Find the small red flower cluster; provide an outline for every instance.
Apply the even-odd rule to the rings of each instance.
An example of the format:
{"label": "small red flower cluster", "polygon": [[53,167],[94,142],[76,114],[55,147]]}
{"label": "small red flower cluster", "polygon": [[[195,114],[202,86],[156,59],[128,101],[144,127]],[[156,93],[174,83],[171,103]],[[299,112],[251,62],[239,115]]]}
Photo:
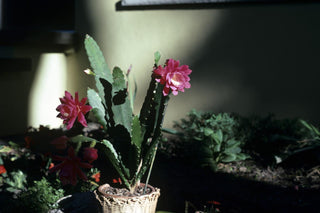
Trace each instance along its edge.
{"label": "small red flower cluster", "polygon": [[116,179],[111,180],[114,182],[112,183],[119,183],[121,186],[122,182],[120,178]]}
{"label": "small red flower cluster", "polygon": [[[68,150],[68,156],[63,157],[59,156],[53,156],[53,160],[62,161],[61,163],[51,168],[50,171],[53,172],[58,171],[60,179],[63,184],[70,184],[75,185],[77,182],[77,177],[83,180],[88,180],[85,174],[80,168],[92,168],[91,163],[98,158],[97,149],[90,147],[84,148],[83,153],[83,160],[88,162],[84,162],[77,156],[74,150],[71,146]],[[79,101],[78,91],[75,94],[74,100],[72,96],[69,92],[65,91],[65,96],[59,99],[61,103],[56,109],[59,113],[57,117],[63,119],[63,123],[67,125],[67,129],[70,130],[73,126],[76,120],[85,127],[87,126],[87,122],[84,116],[93,108],[89,105],[86,105],[87,98],[84,98]],[[66,149],[67,145],[68,138],[66,136],[62,136],[50,142],[58,149]],[[100,177],[100,173],[96,173],[96,174],[90,177],[94,178],[98,182]]]}
{"label": "small red flower cluster", "polygon": [[5,165],[0,165],[0,174],[3,174],[7,172],[5,167],[3,166]]}
{"label": "small red flower cluster", "polygon": [[[76,185],[78,177],[83,180],[87,180],[86,174],[81,170],[84,169],[92,168],[91,163],[98,159],[98,150],[92,147],[87,147],[83,148],[83,152],[81,154],[82,158],[78,157],[73,147],[68,145],[69,137],[59,132],[51,132],[48,128],[40,127],[39,132],[35,132],[39,135],[44,135],[49,136],[48,143],[42,143],[47,139],[44,137],[33,137],[36,135],[29,135],[25,137],[26,147],[29,148],[33,148],[40,145],[44,146],[45,148],[40,150],[43,157],[42,156],[43,161],[41,165],[45,167],[50,157],[54,162],[49,163],[48,168],[50,172],[58,172],[59,177],[63,185],[68,184]],[[63,153],[67,151],[67,156],[58,156],[52,153]],[[5,168],[0,166],[0,174],[4,172]]]}
{"label": "small red flower cluster", "polygon": [[100,172],[97,173],[91,176],[95,181],[96,182],[100,182]]}
{"label": "small red flower cluster", "polygon": [[[84,154],[87,157],[83,159],[86,160],[90,163],[82,162],[81,158],[77,157],[73,147],[69,147],[68,150],[68,156],[60,157],[62,156],[53,156],[53,160],[58,161],[62,161],[61,163],[53,167],[48,171],[53,172],[59,171],[59,177],[61,181],[64,185],[69,184],[76,185],[77,181],[77,177],[85,181],[87,180],[87,176],[85,174],[81,169],[82,168],[92,168],[92,167],[91,163],[98,158],[97,151],[96,149],[92,148],[85,149]],[[97,179],[97,177],[94,178]]]}
{"label": "small red flower cluster", "polygon": [[98,152],[97,154],[98,150],[97,149],[90,147],[86,147],[85,149],[84,147],[83,155],[83,159],[89,162],[90,163],[91,163],[98,158]]}
{"label": "small red flower cluster", "polygon": [[156,81],[163,85],[165,85],[163,91],[163,95],[166,96],[172,91],[173,95],[177,95],[179,91],[184,92],[185,87],[186,88],[190,88],[191,87],[190,82],[189,84],[190,79],[188,75],[191,74],[192,70],[190,70],[188,65],[183,65],[179,66],[180,62],[177,60],[172,59],[168,59],[165,66],[163,68],[161,65],[157,67],[153,70],[154,77],[156,78]]}

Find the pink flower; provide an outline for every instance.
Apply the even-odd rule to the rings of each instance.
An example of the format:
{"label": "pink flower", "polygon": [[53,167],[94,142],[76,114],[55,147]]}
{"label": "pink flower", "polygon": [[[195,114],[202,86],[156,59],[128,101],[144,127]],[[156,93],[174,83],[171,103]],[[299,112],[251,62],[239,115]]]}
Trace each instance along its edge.
{"label": "pink flower", "polygon": [[79,103],[78,92],[75,93],[75,99],[73,99],[73,98],[69,92],[65,91],[65,95],[62,99],[61,97],[60,100],[61,104],[58,106],[56,110],[60,112],[57,117],[58,117],[64,120],[63,123],[68,125],[67,126],[67,130],[71,129],[76,119],[78,118],[78,122],[82,124],[82,125],[86,127],[87,125],[84,115],[92,109],[92,107],[88,105],[85,105],[87,98],[83,98]]}
{"label": "pink flower", "polygon": [[92,165],[91,165],[87,163],[81,162],[81,159],[75,155],[75,153],[73,147],[68,148],[68,156],[64,157],[58,156],[53,156],[53,160],[61,161],[63,162],[55,166],[48,171],[52,172],[59,171],[59,177],[63,185],[68,184],[76,185],[77,181],[77,176],[79,176],[82,180],[86,181],[87,179],[86,175],[85,174],[81,169],[82,168],[92,168]]}
{"label": "pink flower", "polygon": [[90,147],[86,147],[85,149],[84,147],[83,155],[83,159],[89,162],[90,163],[91,163],[98,158],[98,154],[97,152],[98,150],[94,148]]}
{"label": "pink flower", "polygon": [[190,88],[191,87],[190,82],[189,84],[190,79],[188,75],[193,71],[191,70],[190,70],[188,65],[183,65],[179,66],[180,61],[172,59],[168,59],[166,62],[166,66],[165,67],[159,66],[158,67],[154,69],[153,73],[158,83],[165,85],[163,91],[163,95],[166,96],[169,94],[170,90],[172,91],[173,95],[177,95],[179,91],[184,92],[185,87],[186,88]]}

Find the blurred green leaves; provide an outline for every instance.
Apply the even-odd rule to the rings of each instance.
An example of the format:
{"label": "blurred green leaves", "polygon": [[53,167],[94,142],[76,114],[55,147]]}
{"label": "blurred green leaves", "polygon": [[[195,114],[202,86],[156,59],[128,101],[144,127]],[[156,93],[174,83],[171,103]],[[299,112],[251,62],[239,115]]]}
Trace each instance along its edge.
{"label": "blurred green leaves", "polygon": [[188,113],[187,118],[175,123],[175,127],[181,130],[179,137],[185,142],[186,150],[195,150],[187,155],[196,163],[203,167],[209,167],[215,170],[218,163],[223,162],[229,162],[243,160],[247,159],[249,156],[243,153],[241,147],[243,144],[237,134],[238,121],[228,113],[222,113],[216,114],[208,112],[202,112],[195,110],[193,110]]}

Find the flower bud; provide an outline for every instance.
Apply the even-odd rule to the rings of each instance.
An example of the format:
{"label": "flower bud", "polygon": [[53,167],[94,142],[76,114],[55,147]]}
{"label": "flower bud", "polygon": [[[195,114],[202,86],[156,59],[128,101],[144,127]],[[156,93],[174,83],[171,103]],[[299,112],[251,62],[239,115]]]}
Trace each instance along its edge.
{"label": "flower bud", "polygon": [[88,75],[93,75],[94,77],[95,73],[89,69],[85,69],[87,70],[84,70],[84,74],[85,73]]}

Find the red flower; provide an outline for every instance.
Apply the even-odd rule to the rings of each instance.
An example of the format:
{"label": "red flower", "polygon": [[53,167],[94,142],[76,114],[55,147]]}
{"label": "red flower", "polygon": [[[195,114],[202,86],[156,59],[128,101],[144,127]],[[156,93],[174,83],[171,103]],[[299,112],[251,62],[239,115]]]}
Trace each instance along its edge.
{"label": "red flower", "polygon": [[77,176],[79,176],[82,180],[86,181],[87,179],[86,175],[85,174],[81,169],[82,168],[92,168],[92,165],[91,165],[87,163],[81,162],[81,159],[75,155],[75,153],[73,147],[68,148],[68,156],[64,157],[58,156],[53,156],[53,159],[58,161],[62,161],[63,162],[59,164],[50,169],[50,173],[51,172],[59,171],[59,176],[61,181],[65,186],[65,184],[69,184],[76,185],[77,181]]}
{"label": "red flower", "polygon": [[89,162],[90,163],[91,163],[98,158],[98,154],[97,152],[98,150],[94,148],[90,147],[86,147],[85,149],[84,147],[83,155],[83,159]]}
{"label": "red flower", "polygon": [[25,147],[29,149],[30,149],[32,142],[32,138],[29,136],[27,136],[23,139],[25,139]]}
{"label": "red flower", "polygon": [[166,66],[164,68],[161,66],[156,67],[153,72],[157,82],[159,82],[165,86],[163,90],[163,95],[166,96],[169,94],[170,90],[172,91],[173,95],[177,95],[179,91],[184,92],[185,87],[186,88],[190,88],[191,87],[190,82],[189,84],[190,79],[188,75],[192,72],[187,65],[183,65],[179,66],[180,61],[172,59],[168,59],[166,62]]}
{"label": "red flower", "polygon": [[53,168],[55,166],[54,163],[50,163],[49,168],[49,170]]}
{"label": "red flower", "polygon": [[100,180],[100,172],[99,172],[95,174],[91,176],[91,177],[95,179],[95,182],[99,182]]}
{"label": "red flower", "polygon": [[113,179],[113,183],[118,183],[122,184],[122,182],[120,178],[116,179]]}
{"label": "red flower", "polygon": [[69,92],[65,91],[65,95],[62,99],[61,97],[60,100],[61,104],[58,106],[56,110],[60,112],[57,117],[58,117],[64,120],[63,123],[68,125],[67,126],[67,130],[71,129],[76,119],[78,118],[78,122],[82,124],[82,125],[86,127],[87,125],[84,115],[92,109],[92,107],[88,105],[85,104],[87,99],[88,98],[84,98],[79,102],[78,92],[75,93],[75,99],[73,99],[73,98]]}
{"label": "red flower", "polygon": [[4,166],[5,165],[0,165],[0,174],[6,173],[7,172]]}
{"label": "red flower", "polygon": [[51,144],[55,146],[56,150],[57,149],[63,150],[67,148],[67,141],[70,139],[66,136],[61,136],[57,138],[50,142]]}
{"label": "red flower", "polygon": [[221,203],[217,201],[211,200],[213,201],[207,201],[208,204],[219,205],[221,205]]}

